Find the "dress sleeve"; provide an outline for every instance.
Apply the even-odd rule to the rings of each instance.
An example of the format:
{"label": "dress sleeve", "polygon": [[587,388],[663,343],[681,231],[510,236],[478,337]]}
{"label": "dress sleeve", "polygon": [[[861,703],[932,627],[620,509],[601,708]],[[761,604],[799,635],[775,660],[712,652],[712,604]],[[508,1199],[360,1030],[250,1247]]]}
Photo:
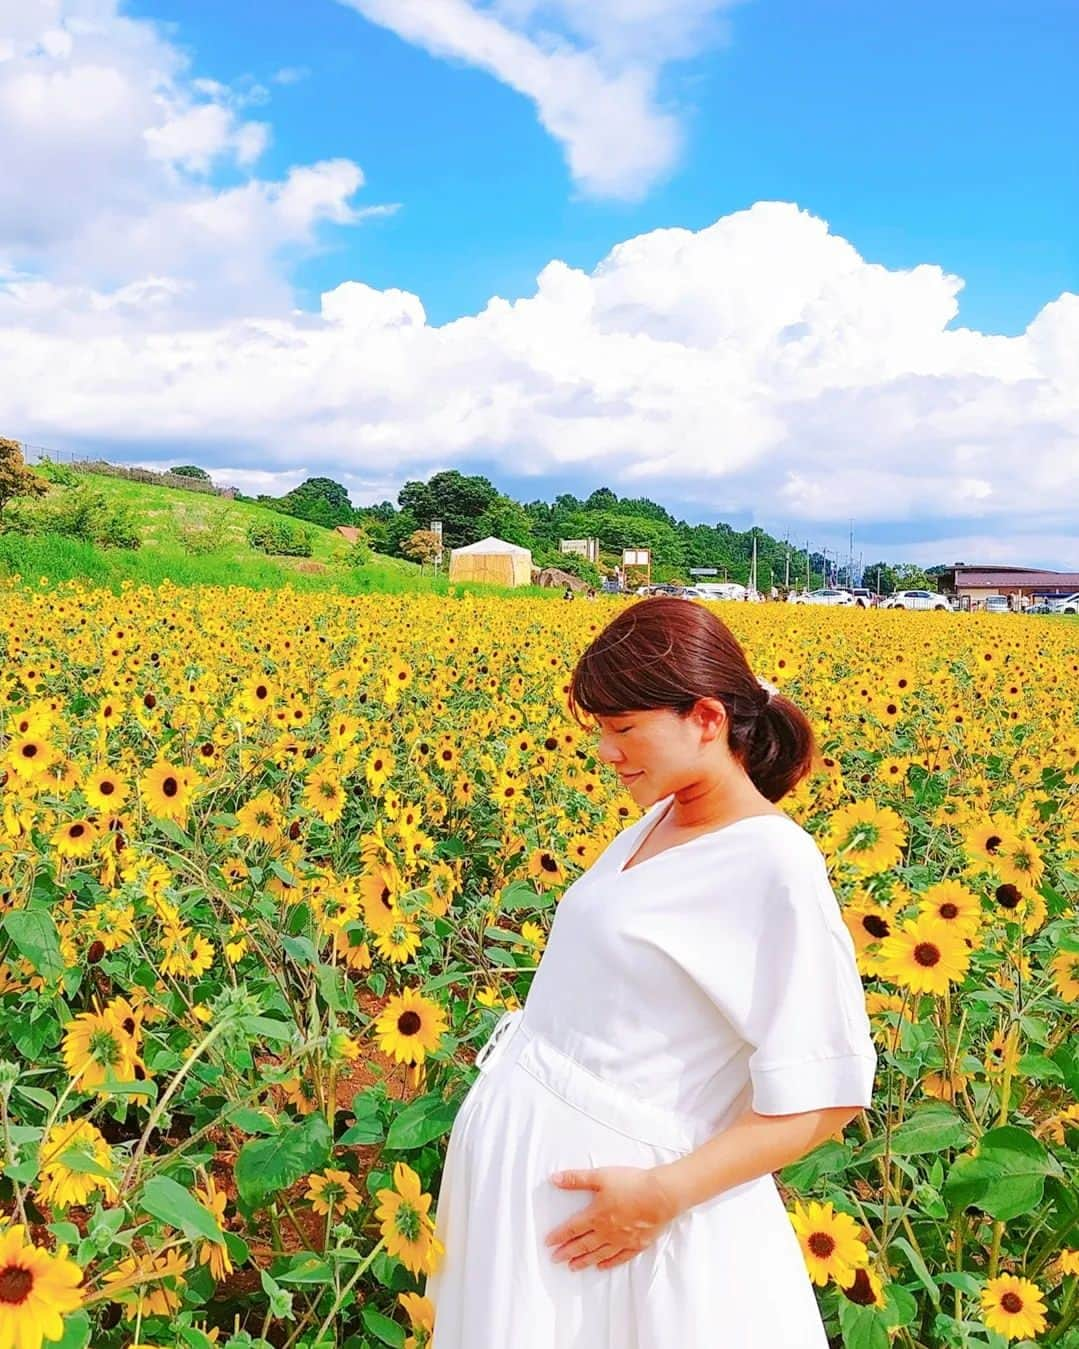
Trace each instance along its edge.
{"label": "dress sleeve", "polygon": [[843,921],[820,851],[807,835],[768,867],[762,893],[742,893],[736,905],[722,904],[719,915],[721,960],[712,962],[712,974],[698,981],[750,1048],[748,1066],[752,1087],[752,1109],[762,1115],[791,1114],[832,1107],[867,1107],[871,1102],[877,1055],[872,1039],[852,938]]}

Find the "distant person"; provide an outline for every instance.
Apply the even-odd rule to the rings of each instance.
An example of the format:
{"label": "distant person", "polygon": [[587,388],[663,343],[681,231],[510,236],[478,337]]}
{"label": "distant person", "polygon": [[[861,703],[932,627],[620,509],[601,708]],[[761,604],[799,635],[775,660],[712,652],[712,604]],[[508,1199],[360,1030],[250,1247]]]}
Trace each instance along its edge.
{"label": "distant person", "polygon": [[575,598],[571,587],[567,584],[564,589],[563,594],[563,599],[572,601]]}
{"label": "distant person", "polygon": [[587,598],[593,601],[596,597],[596,590],[594,586],[590,585],[587,592]]}

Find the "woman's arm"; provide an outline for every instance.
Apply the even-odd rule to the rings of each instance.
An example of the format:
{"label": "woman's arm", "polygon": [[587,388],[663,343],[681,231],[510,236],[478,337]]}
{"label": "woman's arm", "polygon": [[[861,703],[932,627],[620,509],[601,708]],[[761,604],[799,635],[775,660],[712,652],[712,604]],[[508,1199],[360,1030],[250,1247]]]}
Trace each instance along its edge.
{"label": "woman's arm", "polygon": [[862,1108],[842,1106],[786,1115],[761,1115],[750,1109],[733,1123],[691,1153],[673,1162],[653,1168],[654,1175],[670,1198],[673,1217],[733,1187],[789,1165],[841,1130]]}

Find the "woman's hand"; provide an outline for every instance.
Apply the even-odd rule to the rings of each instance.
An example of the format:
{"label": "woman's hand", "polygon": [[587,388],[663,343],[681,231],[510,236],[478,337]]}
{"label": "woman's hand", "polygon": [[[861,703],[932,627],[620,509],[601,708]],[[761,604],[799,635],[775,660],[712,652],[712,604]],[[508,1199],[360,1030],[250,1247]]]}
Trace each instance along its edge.
{"label": "woman's hand", "polygon": [[608,1167],[599,1169],[561,1172],[550,1178],[560,1188],[596,1191],[593,1203],[546,1236],[547,1245],[554,1247],[553,1261],[568,1260],[570,1269],[579,1269],[591,1265],[606,1269],[625,1263],[656,1240],[666,1225],[678,1215],[678,1206],[654,1169],[630,1167]]}

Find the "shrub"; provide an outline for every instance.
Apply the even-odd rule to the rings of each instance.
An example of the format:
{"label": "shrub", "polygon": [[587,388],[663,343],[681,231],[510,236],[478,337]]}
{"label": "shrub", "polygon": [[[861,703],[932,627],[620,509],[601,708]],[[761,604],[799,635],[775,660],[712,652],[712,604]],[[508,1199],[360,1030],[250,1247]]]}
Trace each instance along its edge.
{"label": "shrub", "polygon": [[29,535],[56,534],[81,540],[106,548],[138,549],[141,542],[134,519],[127,505],[110,503],[103,494],[84,482],[79,482],[76,486],[62,489],[38,503],[21,503],[4,514],[4,526],[8,531]]}
{"label": "shrub", "polygon": [[247,532],[247,539],[251,546],[269,555],[310,556],[313,552],[312,531],[301,526],[292,525],[286,518],[261,521],[250,526]]}

